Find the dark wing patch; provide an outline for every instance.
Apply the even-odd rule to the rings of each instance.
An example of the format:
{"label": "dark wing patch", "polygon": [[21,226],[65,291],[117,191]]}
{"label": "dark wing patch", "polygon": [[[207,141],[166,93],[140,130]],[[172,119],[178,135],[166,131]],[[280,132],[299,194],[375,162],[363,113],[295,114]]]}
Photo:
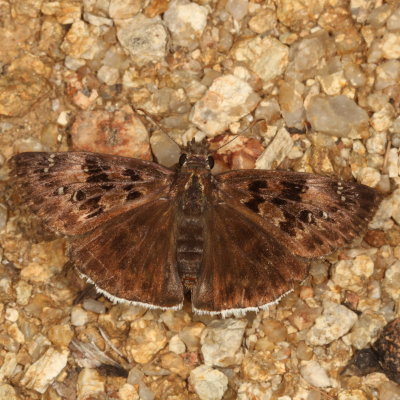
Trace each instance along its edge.
{"label": "dark wing patch", "polygon": [[126,212],[115,217],[103,225],[88,233],[74,238],[69,243],[69,256],[83,275],[96,285],[97,289],[115,302],[125,300],[143,305],[166,308],[174,307],[179,308],[183,301],[183,289],[176,267],[176,254],[174,244],[174,208],[170,201],[162,200],[156,200],[140,207]]}
{"label": "dark wing patch", "polygon": [[296,172],[284,171],[242,170],[223,173],[215,176],[217,183],[216,201],[236,208],[286,246],[293,253],[300,256],[310,258],[321,256],[329,253],[348,242],[365,230],[369,221],[378,207],[381,197],[379,193],[373,189],[366,186],[350,182],[344,182],[317,175]]}
{"label": "dark wing patch", "polygon": [[62,234],[73,235],[84,233],[118,215],[159,198],[162,194],[169,190],[172,180],[173,171],[148,161],[110,155],[82,152],[50,153],[32,152],[18,154],[10,160],[14,185],[16,194],[38,214],[50,228]]}
{"label": "dark wing patch", "polygon": [[272,234],[266,231],[234,207],[235,206],[218,204],[209,211],[207,219],[207,231],[205,237],[204,255],[199,277],[192,296],[192,302],[195,309],[201,312],[226,314],[244,311],[248,308],[253,310],[276,301],[306,277],[307,271],[307,266],[300,258],[295,256]]}

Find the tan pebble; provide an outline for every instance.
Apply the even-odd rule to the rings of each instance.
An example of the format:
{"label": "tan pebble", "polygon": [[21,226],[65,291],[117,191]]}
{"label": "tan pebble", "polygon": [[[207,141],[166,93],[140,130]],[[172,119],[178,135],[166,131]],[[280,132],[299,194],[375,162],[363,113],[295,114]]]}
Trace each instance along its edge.
{"label": "tan pebble", "polygon": [[52,343],[56,346],[61,348],[62,347],[68,347],[74,335],[73,331],[69,325],[54,325],[49,328],[48,336],[47,334],[47,336]]}
{"label": "tan pebble", "polygon": [[143,319],[140,319],[131,323],[129,335],[125,345],[126,351],[135,362],[142,364],[149,362],[167,343],[167,339],[165,331],[161,324],[154,321],[147,321]]}
{"label": "tan pebble", "polygon": [[77,382],[76,386],[77,392],[77,400],[90,400],[96,398],[104,393],[105,387],[105,378],[100,375],[95,369],[84,368],[80,371]]}
{"label": "tan pebble", "polygon": [[184,362],[184,361],[181,356],[178,355],[174,353],[170,352],[170,353],[163,354],[161,357],[161,363],[162,367],[172,372],[173,373],[178,375],[185,379],[189,376],[190,371],[188,367]]}

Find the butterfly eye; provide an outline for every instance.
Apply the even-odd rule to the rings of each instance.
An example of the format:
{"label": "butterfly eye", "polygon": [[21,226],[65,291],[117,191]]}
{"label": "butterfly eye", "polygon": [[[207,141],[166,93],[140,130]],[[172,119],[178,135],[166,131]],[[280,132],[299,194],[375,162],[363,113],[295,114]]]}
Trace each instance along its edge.
{"label": "butterfly eye", "polygon": [[208,163],[211,170],[214,166],[214,158],[211,156],[208,157]]}
{"label": "butterfly eye", "polygon": [[183,165],[185,162],[187,158],[187,155],[185,154],[181,154],[179,160],[179,165],[182,166],[183,166]]}

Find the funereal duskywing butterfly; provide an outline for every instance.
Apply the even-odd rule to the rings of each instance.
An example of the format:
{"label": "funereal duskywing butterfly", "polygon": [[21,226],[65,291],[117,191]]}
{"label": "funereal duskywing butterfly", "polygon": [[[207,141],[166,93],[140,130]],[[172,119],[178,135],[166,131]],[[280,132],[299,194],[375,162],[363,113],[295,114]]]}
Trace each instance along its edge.
{"label": "funereal duskywing butterfly", "polygon": [[179,309],[183,304],[185,292],[190,291],[195,312],[225,315],[259,309],[277,301],[307,276],[307,259],[322,256],[350,241],[364,229],[379,204],[380,196],[374,189],[358,184],[300,172],[256,170],[238,170],[211,175],[212,160],[205,144],[192,141],[187,147],[176,170],[168,169],[152,162],[110,155],[85,152],[46,153],[42,152],[20,153],[11,159],[15,183],[21,196],[52,230],[70,237],[69,256],[81,274],[101,292],[113,301],[124,301],[149,307]]}

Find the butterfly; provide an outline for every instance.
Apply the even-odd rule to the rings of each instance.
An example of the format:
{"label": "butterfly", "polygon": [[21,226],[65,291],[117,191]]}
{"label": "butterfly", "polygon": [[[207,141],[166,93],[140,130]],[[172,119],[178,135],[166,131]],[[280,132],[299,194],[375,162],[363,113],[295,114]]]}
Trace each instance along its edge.
{"label": "butterfly", "polygon": [[12,174],[16,190],[21,197],[51,230],[69,237],[68,254],[81,276],[94,285],[98,291],[115,302],[125,302],[150,308],[181,309],[186,293],[191,294],[192,308],[197,313],[229,315],[238,315],[268,307],[290,291],[308,275],[308,259],[323,256],[350,242],[364,230],[379,204],[381,197],[374,189],[360,184],[307,173],[276,170],[234,170],[212,175],[213,160],[205,143],[192,140],[185,148],[175,169],[170,169],[153,162],[111,155],[86,152],[28,152],[15,155],[11,160]]}

